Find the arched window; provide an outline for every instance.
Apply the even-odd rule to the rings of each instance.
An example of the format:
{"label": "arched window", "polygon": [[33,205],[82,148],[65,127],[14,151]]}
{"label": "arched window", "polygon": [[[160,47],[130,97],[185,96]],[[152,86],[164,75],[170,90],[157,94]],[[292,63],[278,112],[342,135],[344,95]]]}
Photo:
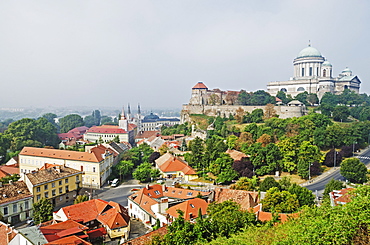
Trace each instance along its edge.
{"label": "arched window", "polygon": [[286,93],[287,91],[287,89],[283,88],[281,89],[279,90]]}
{"label": "arched window", "polygon": [[348,89],[348,86],[346,85],[345,84],[344,89]]}
{"label": "arched window", "polygon": [[323,77],[326,77],[326,69],[324,69],[323,72]]}
{"label": "arched window", "polygon": [[304,91],[306,90],[302,87],[300,87],[296,90],[299,91]]}
{"label": "arched window", "polygon": [[312,76],[313,74],[313,68],[311,66],[309,69],[309,76]]}

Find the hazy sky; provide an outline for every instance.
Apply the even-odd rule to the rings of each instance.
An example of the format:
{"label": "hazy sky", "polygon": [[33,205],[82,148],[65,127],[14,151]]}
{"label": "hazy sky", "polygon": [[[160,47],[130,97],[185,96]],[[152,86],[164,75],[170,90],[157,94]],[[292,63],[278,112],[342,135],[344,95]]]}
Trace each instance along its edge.
{"label": "hazy sky", "polygon": [[237,90],[244,89],[248,91],[265,90],[268,82],[288,80],[293,74],[293,60],[301,50],[307,46],[309,40],[333,65],[333,72],[335,76],[348,66],[362,80],[361,93],[370,93],[370,20],[369,16],[370,1],[313,0],[307,1],[288,0],[284,1],[189,0],[175,1],[107,0],[95,1],[61,0],[30,1],[0,0],[0,107],[49,106],[121,106],[130,103],[133,108],[138,102],[144,107],[178,107],[189,101],[192,87],[199,81],[203,81],[210,89]]}

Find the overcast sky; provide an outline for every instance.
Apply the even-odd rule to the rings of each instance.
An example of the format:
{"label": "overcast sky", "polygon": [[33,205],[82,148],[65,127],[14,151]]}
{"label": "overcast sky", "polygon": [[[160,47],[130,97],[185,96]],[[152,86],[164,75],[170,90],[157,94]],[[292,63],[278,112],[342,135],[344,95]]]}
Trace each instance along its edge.
{"label": "overcast sky", "polygon": [[313,0],[307,1],[288,0],[284,1],[189,0],[177,1],[106,0],[102,1],[54,0],[37,1],[1,0],[0,5],[0,107],[50,106],[111,106],[120,108],[128,103],[134,108],[138,102],[143,108],[178,107],[189,101],[192,87],[199,81],[203,81],[210,89],[237,90],[244,89],[248,91],[265,90],[268,82],[288,80],[293,74],[293,60],[301,50],[307,46],[309,40],[333,65],[333,73],[336,77],[347,65],[362,80],[361,93],[370,93],[370,21],[369,17],[370,1]]}

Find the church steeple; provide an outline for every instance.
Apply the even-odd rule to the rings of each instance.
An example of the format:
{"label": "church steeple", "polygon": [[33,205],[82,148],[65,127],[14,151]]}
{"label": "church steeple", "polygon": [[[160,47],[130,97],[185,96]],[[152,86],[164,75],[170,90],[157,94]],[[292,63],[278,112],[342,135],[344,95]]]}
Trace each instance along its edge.
{"label": "church steeple", "polygon": [[127,120],[130,121],[132,120],[131,113],[130,104],[128,104],[128,109]]}
{"label": "church steeple", "polygon": [[124,107],[122,107],[122,111],[120,120],[119,121],[119,128],[124,129],[122,130],[128,131],[128,120],[126,119],[125,110],[124,112]]}

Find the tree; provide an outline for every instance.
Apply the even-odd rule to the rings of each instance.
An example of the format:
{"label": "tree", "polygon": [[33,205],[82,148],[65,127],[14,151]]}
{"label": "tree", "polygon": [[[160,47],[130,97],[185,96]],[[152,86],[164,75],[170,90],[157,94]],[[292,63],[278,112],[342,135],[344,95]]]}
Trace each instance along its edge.
{"label": "tree", "polygon": [[331,179],[326,185],[323,193],[323,197],[325,198],[329,198],[329,193],[333,191],[334,190],[340,190],[346,187],[345,186],[343,183],[343,182],[337,180]]}
{"label": "tree", "polygon": [[263,90],[258,90],[252,94],[252,97],[250,101],[250,105],[266,105],[270,103],[272,104],[276,103],[275,98],[275,97],[270,95],[270,94]]}
{"label": "tree", "polygon": [[[333,148],[326,153],[324,162],[322,163],[325,165],[329,167],[333,167],[335,165],[335,166],[339,166],[342,160],[342,153],[339,151],[337,151]],[[335,164],[334,163],[335,161]]]}
{"label": "tree", "polygon": [[161,156],[162,155],[163,155],[169,151],[169,147],[165,144],[164,144],[158,149]]}
{"label": "tree", "polygon": [[213,105],[219,105],[220,103],[220,97],[216,94],[212,94],[209,96],[208,103],[208,104]]}
{"label": "tree", "polygon": [[133,177],[141,182],[147,182],[151,181],[151,178],[157,178],[159,175],[160,174],[158,169],[152,169],[151,164],[149,163],[141,163],[143,164],[139,165],[133,173]]}
{"label": "tree", "polygon": [[102,115],[100,124],[103,125],[112,125],[115,123],[112,121],[112,117],[108,116],[103,116]]}
{"label": "tree", "polygon": [[254,178],[241,177],[236,183],[231,185],[230,188],[231,189],[242,190],[251,191],[255,191],[259,183],[259,181],[258,177],[254,176],[252,177]]}
{"label": "tree", "polygon": [[274,178],[269,176],[270,177],[267,177],[262,181],[260,185],[259,190],[265,192],[274,187],[277,187],[279,189],[281,188],[280,184],[276,181],[275,180]]}
{"label": "tree", "polygon": [[357,158],[347,158],[342,162],[340,170],[341,175],[347,179],[351,182],[355,183],[359,183],[361,184],[367,181],[367,169],[365,165]]}
{"label": "tree", "polygon": [[288,191],[292,194],[295,194],[297,197],[299,204],[301,207],[305,205],[306,205],[310,206],[315,204],[315,197],[311,191],[304,187],[302,187],[298,185],[295,183],[294,183],[289,187]]}
{"label": "tree", "polygon": [[307,95],[307,102],[309,102],[312,107],[314,104],[318,104],[319,100],[316,93],[311,93]]}
{"label": "tree", "polygon": [[0,182],[4,184],[9,183],[10,179],[13,182],[15,182],[19,180],[20,178],[21,177],[17,174],[13,174],[11,175],[5,176],[0,179]]}
{"label": "tree", "polygon": [[160,153],[156,151],[154,152],[150,155],[148,159],[149,161],[149,163],[154,163],[156,159],[158,159],[160,157]]}
{"label": "tree", "polygon": [[202,139],[198,137],[195,138],[195,139],[189,142],[189,149],[191,152],[191,154],[185,155],[185,159],[189,164],[192,167],[196,168],[201,169],[203,164],[204,147],[204,143]]}
{"label": "tree", "polygon": [[265,106],[264,117],[263,115],[263,120],[265,120],[269,119],[273,117],[276,117],[276,113],[275,106],[272,104],[268,104]]}
{"label": "tree", "polygon": [[80,195],[76,196],[76,197],[74,201],[74,204],[76,204],[84,202],[89,200],[89,197],[86,195]]}
{"label": "tree", "polygon": [[238,92],[236,91],[228,91],[226,96],[225,99],[228,105],[234,105],[236,103],[238,96]]}
{"label": "tree", "polygon": [[271,143],[272,143],[272,141],[271,136],[267,134],[264,134],[260,136],[256,141],[257,143],[261,143],[262,145],[262,147],[264,147]]}
{"label": "tree", "polygon": [[121,160],[116,166],[117,170],[119,171],[120,177],[123,176],[123,178],[126,176],[130,175],[132,172],[134,167],[134,163],[132,161],[128,160]]}
{"label": "tree", "polygon": [[44,198],[33,204],[33,217],[35,224],[39,224],[52,219],[53,217],[53,206],[49,200]]}
{"label": "tree", "polygon": [[347,106],[336,106],[333,111],[333,119],[336,121],[346,121],[348,117],[350,114],[350,112]]}
{"label": "tree", "polygon": [[83,119],[80,115],[76,114],[71,114],[64,117],[59,120],[59,124],[61,133],[65,133],[74,128],[79,127],[84,125],[84,123]]}
{"label": "tree", "polygon": [[302,177],[303,178],[307,178],[311,175],[309,175],[309,170],[311,166],[315,161],[319,161],[321,157],[321,154],[317,146],[313,145],[308,141],[304,141],[299,148],[298,157],[297,170],[298,168],[298,175]]}
{"label": "tree", "polygon": [[291,213],[296,211],[299,207],[299,202],[296,195],[291,193],[287,191],[279,191],[278,187],[273,187],[268,190],[266,194],[264,199],[261,201],[262,205],[264,211],[270,212],[285,213]]}
{"label": "tree", "polygon": [[244,118],[245,112],[240,106],[236,111],[236,113],[235,118],[238,124],[242,124],[244,122]]}
{"label": "tree", "polygon": [[249,118],[250,122],[255,123],[259,123],[263,122],[263,110],[261,109],[254,109],[250,115]]}
{"label": "tree", "polygon": [[208,220],[211,221],[211,230],[215,237],[230,237],[231,234],[234,234],[239,231],[243,228],[252,225],[256,223],[254,214],[249,212],[240,210],[240,205],[232,201],[225,201],[221,203],[211,203],[208,207],[207,211],[208,215]]}
{"label": "tree", "polygon": [[55,126],[57,125],[55,121],[55,120],[57,117],[57,115],[53,113],[47,113],[41,116],[46,119]]}
{"label": "tree", "polygon": [[237,98],[237,104],[242,105],[248,105],[250,101],[251,97],[251,94],[246,92],[245,90],[241,90]]}

